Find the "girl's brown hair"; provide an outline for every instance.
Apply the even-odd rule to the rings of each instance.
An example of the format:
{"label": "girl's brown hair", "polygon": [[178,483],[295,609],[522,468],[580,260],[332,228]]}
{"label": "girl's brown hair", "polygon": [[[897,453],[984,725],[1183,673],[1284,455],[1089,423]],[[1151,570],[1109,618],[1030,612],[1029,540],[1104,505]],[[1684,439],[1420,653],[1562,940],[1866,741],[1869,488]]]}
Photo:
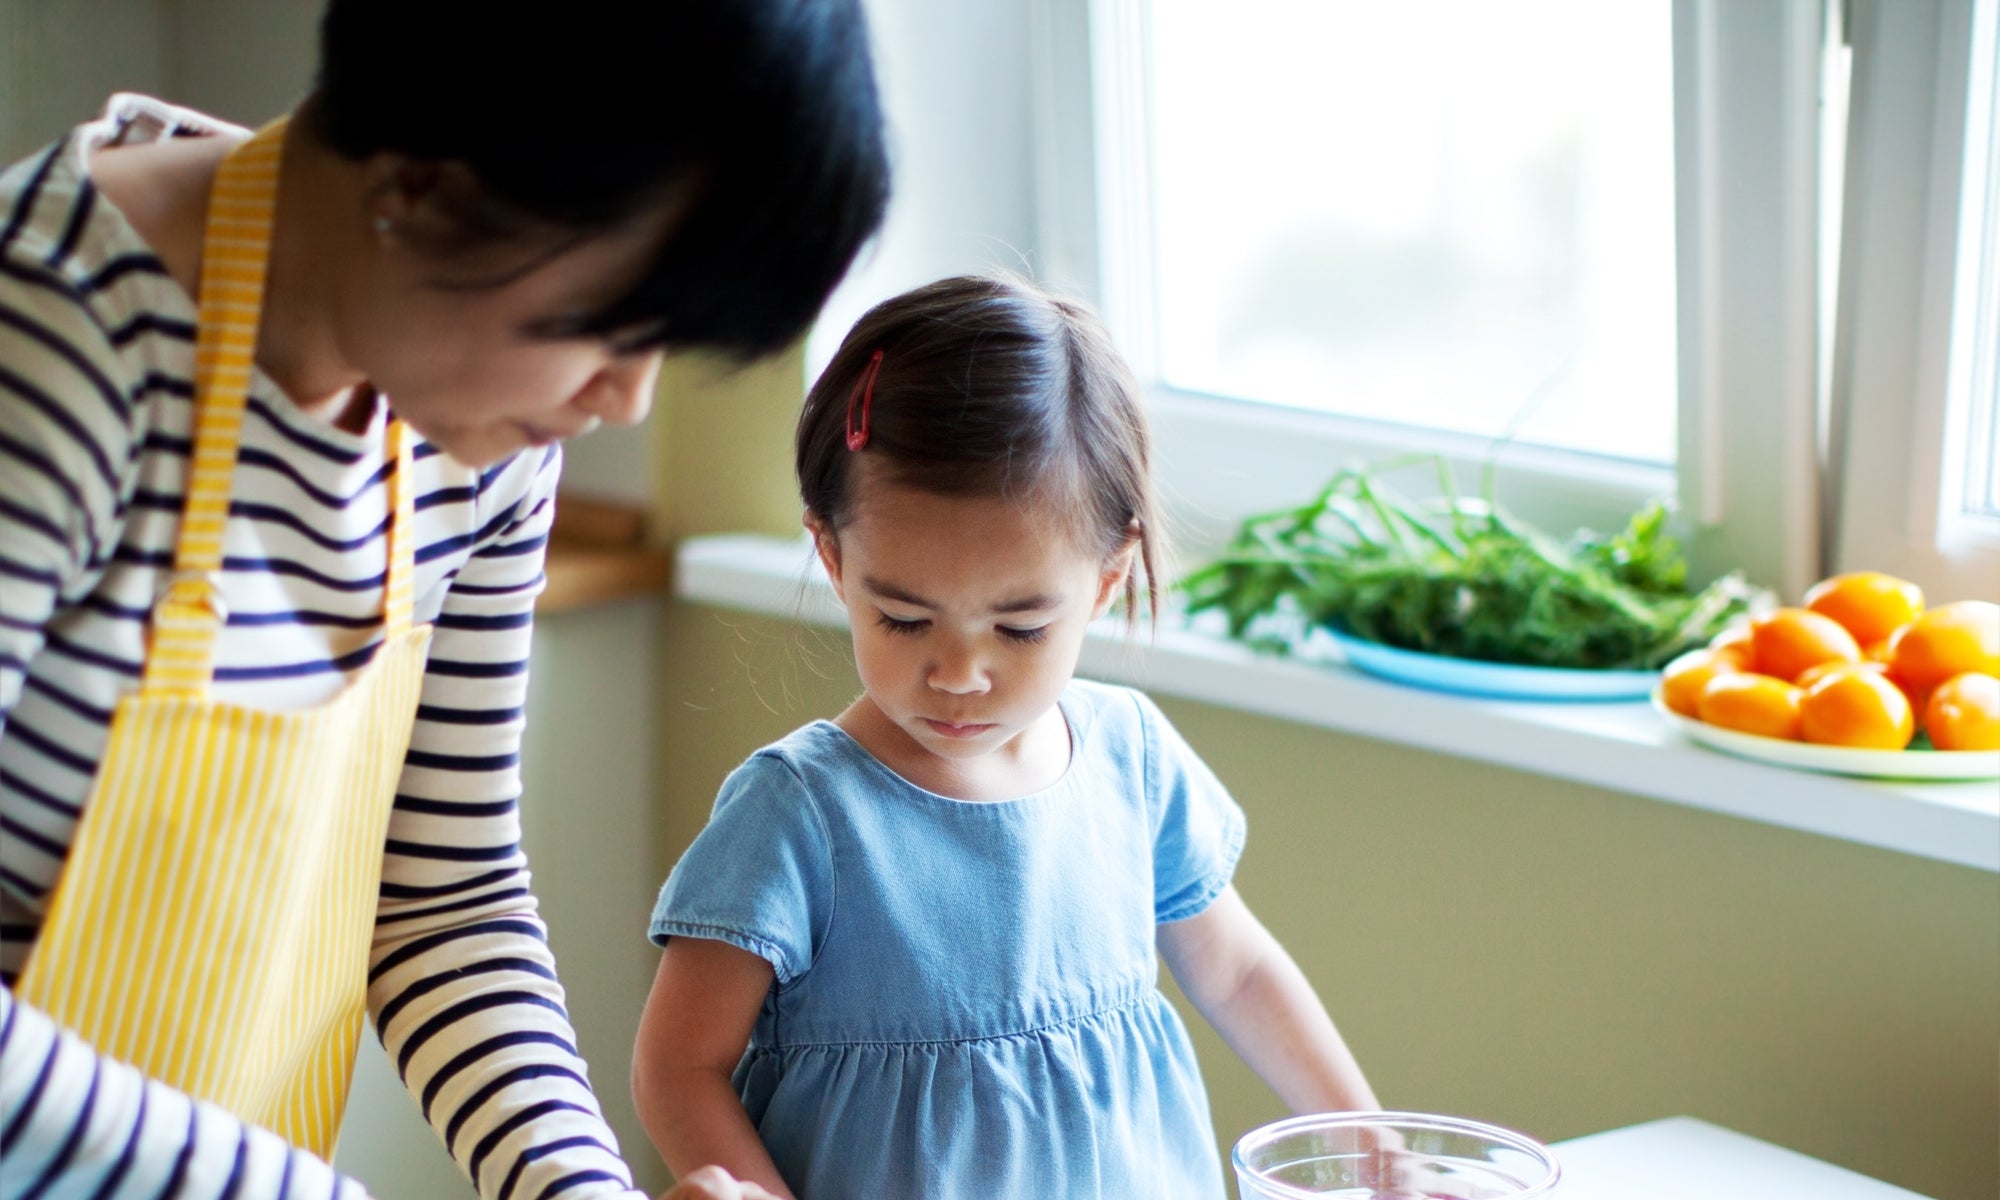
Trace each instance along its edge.
{"label": "girl's brown hair", "polygon": [[[807,511],[835,533],[851,520],[858,461],[866,457],[883,480],[945,497],[993,496],[1055,515],[1074,544],[1109,561],[1133,541],[1138,549],[1124,589],[1128,620],[1136,621],[1141,572],[1149,614],[1156,613],[1163,536],[1150,469],[1150,439],[1137,383],[1099,319],[1083,306],[1013,277],[946,278],[877,304],[855,324],[807,396],[796,433],[796,472]],[[881,356],[867,406],[866,440],[859,450],[848,449],[849,403],[878,352]],[[863,417],[857,400],[852,419],[858,429]]]}

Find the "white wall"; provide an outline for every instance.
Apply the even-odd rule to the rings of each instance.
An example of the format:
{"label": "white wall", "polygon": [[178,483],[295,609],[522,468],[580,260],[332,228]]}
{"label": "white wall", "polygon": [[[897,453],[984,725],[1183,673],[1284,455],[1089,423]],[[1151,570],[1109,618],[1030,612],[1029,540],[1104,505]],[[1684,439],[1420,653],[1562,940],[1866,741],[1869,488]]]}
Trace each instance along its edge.
{"label": "white wall", "polygon": [[171,48],[163,6],[153,0],[0,0],[0,163],[11,163],[52,141],[70,127],[96,115],[108,94],[115,90],[162,92],[169,81]]}
{"label": "white wall", "polygon": [[287,111],[309,91],[317,47],[317,23],[322,6],[319,0],[157,0],[170,57],[164,98],[253,127]]}
{"label": "white wall", "polygon": [[852,323],[871,305],[898,292],[946,275],[998,268],[1033,273],[1035,221],[1029,47],[1029,6],[1026,0],[873,0],[867,5],[884,103],[888,114],[894,190],[885,227],[829,302],[807,346],[808,378],[818,373]]}
{"label": "white wall", "polygon": [[13,162],[97,113],[110,92],[141,91],[252,127],[290,108],[309,88],[320,5],[318,0],[0,0],[0,162]]}

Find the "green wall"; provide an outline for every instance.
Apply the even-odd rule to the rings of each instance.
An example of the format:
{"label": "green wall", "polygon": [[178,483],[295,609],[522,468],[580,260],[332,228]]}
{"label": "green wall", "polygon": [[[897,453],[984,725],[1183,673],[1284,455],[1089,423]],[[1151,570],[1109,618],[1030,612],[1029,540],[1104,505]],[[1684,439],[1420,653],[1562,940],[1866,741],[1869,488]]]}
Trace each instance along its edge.
{"label": "green wall", "polygon": [[[1315,981],[1386,1105],[1466,1115],[1514,1126],[1552,1141],[1672,1114],[1691,1114],[1944,1200],[2000,1197],[2000,876],[1160,695],[1162,706],[1243,803],[1252,823],[1238,888]],[[662,870],[701,826],[722,776],[757,746],[844,705],[858,689],[843,633],[677,602],[662,617]],[[667,389],[665,505],[677,532],[796,529],[787,460],[794,363],[732,394],[726,421],[706,385]],[[1194,1017],[1221,1143],[1281,1112],[1271,1096]],[[733,465],[733,501],[698,483],[718,458]]]}

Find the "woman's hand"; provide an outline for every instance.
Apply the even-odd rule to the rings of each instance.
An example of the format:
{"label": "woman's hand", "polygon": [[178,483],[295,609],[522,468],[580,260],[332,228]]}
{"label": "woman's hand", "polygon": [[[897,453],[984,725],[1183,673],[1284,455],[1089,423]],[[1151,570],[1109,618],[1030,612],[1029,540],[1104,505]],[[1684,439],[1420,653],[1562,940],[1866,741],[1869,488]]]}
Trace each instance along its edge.
{"label": "woman's hand", "polygon": [[661,1196],[659,1200],[776,1200],[772,1193],[757,1184],[736,1180],[719,1166],[706,1166],[692,1172],[676,1186]]}

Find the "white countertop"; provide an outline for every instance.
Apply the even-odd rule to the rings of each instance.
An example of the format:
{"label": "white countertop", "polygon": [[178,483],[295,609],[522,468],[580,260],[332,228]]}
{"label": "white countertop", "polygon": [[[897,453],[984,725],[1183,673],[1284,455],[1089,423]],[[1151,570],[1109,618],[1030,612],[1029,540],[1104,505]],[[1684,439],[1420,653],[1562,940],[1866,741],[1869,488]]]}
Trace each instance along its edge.
{"label": "white countertop", "polygon": [[1917,1200],[1927,1199],[1915,1193],[1692,1117],[1680,1115],[1556,1143],[1552,1147],[1563,1170],[1554,1200]]}

